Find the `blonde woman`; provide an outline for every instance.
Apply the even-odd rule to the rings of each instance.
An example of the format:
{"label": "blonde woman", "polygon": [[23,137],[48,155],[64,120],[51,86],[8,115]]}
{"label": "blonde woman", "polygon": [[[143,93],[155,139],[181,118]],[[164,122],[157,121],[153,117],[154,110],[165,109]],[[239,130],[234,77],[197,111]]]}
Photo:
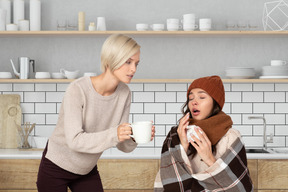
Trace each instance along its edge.
{"label": "blonde woman", "polygon": [[[109,36],[103,44],[101,54],[101,68],[103,73],[98,76],[92,77],[82,77],[72,82],[67,89],[62,103],[57,125],[44,150],[38,173],[37,186],[39,192],[67,192],[67,186],[74,192],[88,192],[103,191],[101,179],[97,169],[97,162],[104,150],[108,149],[115,146],[120,150],[124,152],[130,152],[134,150],[137,145],[130,137],[132,133],[128,121],[130,108],[131,96],[130,90],[126,84],[130,82],[136,72],[138,64],[140,60],[140,46],[132,38],[119,34]],[[151,139],[153,139],[155,134],[155,128],[153,125]]]}

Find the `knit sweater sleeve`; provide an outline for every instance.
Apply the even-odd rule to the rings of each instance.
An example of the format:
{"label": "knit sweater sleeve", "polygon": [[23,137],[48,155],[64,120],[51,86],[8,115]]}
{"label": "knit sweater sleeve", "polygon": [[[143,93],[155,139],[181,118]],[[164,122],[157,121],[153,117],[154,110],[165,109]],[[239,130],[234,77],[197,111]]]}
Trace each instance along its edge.
{"label": "knit sweater sleeve", "polygon": [[[131,139],[127,140],[123,141],[125,142],[121,142],[116,145],[117,148],[122,151],[127,153],[133,151],[137,146],[137,144]],[[128,98],[127,98],[125,107],[124,112],[123,114],[121,123],[125,123],[129,121],[129,117],[131,102],[131,93],[130,93]]]}
{"label": "knit sweater sleeve", "polygon": [[[109,128],[105,130],[98,132],[87,133],[83,128],[83,107],[85,102],[87,102],[85,99],[85,95],[80,87],[76,84],[72,84],[68,88],[64,97],[63,103],[62,103],[64,111],[63,116],[64,120],[64,129],[66,142],[71,149],[78,152],[91,153],[100,153],[109,148],[113,146],[116,146],[118,142],[117,131],[115,131],[115,127],[113,128]],[[105,142],[104,140],[98,138],[105,138]]]}

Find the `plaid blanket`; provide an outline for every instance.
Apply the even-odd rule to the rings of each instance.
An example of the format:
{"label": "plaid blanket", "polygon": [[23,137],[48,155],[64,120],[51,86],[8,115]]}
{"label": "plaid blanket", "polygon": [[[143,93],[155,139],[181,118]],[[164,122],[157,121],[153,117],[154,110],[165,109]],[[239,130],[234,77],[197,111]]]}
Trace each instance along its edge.
{"label": "plaid blanket", "polygon": [[180,142],[177,132],[177,127],[173,127],[166,138],[163,144],[161,158],[160,171],[161,181],[164,188],[154,188],[155,192],[161,191],[170,192],[188,192],[192,191],[203,192],[211,191],[216,192],[220,191],[231,192],[244,192],[253,191],[253,186],[247,166],[247,159],[244,145],[238,137],[231,146],[215,163],[219,165],[214,170],[197,173],[195,174],[191,172],[181,155]]}

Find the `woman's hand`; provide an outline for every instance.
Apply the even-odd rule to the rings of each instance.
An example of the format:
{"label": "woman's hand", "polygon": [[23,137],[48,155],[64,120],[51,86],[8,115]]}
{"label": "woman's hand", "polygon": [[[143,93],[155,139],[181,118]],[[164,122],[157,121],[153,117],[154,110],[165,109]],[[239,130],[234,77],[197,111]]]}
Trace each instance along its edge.
{"label": "woman's hand", "polygon": [[122,123],[124,124],[119,125],[117,129],[117,133],[118,139],[120,142],[127,140],[128,140],[132,137],[129,136],[132,134],[132,127],[131,129],[130,124],[126,123]]}
{"label": "woman's hand", "polygon": [[[216,161],[216,160],[212,152],[212,148],[211,143],[209,139],[203,130],[201,130],[202,134],[200,132],[200,128],[196,128],[195,131],[199,137],[199,140],[196,136],[192,135],[191,136],[192,139],[190,143],[191,143],[194,148],[195,148],[202,159],[209,167],[215,163]],[[194,140],[195,142],[192,141]]]}
{"label": "woman's hand", "polygon": [[181,144],[183,147],[186,153],[188,151],[189,143],[187,139],[187,131],[186,127],[187,127],[189,123],[188,118],[189,120],[189,113],[187,113],[180,121],[178,127],[177,132],[179,136]]}

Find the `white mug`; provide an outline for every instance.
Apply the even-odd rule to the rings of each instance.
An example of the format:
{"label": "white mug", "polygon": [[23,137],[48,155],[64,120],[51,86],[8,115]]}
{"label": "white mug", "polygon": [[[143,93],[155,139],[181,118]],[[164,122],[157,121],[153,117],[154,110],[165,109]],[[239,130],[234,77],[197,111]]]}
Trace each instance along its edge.
{"label": "white mug", "polygon": [[141,23],[137,23],[139,24],[136,24],[136,30],[139,31],[147,31],[148,29],[148,24]]}
{"label": "white mug", "polygon": [[183,19],[181,20],[183,24],[184,23],[195,23],[196,22],[196,18],[195,14],[191,13],[193,14],[185,14],[183,15]]}
{"label": "white mug", "polygon": [[97,17],[97,31],[106,31],[106,26],[105,17]]}
{"label": "white mug", "polygon": [[282,66],[287,64],[287,62],[282,60],[271,60],[271,66]]}
{"label": "white mug", "polygon": [[[194,135],[197,139],[201,140],[200,139],[198,135],[195,130],[196,128],[200,128],[198,126],[194,125],[189,125],[185,128],[187,128],[187,139],[189,143],[191,139],[194,143],[194,141],[191,137],[191,135]],[[203,133],[200,129],[200,133],[202,134]]]}
{"label": "white mug", "polygon": [[168,19],[167,20],[167,30],[170,31],[178,31],[180,27],[181,28],[183,26],[179,25],[179,19],[175,18],[170,18]]}
{"label": "white mug", "polygon": [[149,26],[153,29],[151,30],[158,31],[163,31],[164,29],[164,24],[153,24]]}
{"label": "white mug", "polygon": [[198,28],[198,27],[199,26],[194,23],[183,23],[183,30],[186,31],[193,31]]}
{"label": "white mug", "polygon": [[18,22],[19,27],[19,31],[29,31],[29,20],[19,20],[19,24]]}
{"label": "white mug", "polygon": [[178,31],[181,27],[182,29],[182,26],[178,24],[170,23],[168,24],[167,25],[167,30],[170,31]]}
{"label": "white mug", "polygon": [[201,18],[203,19],[199,19],[199,27],[200,31],[207,31],[211,30],[212,26],[212,20],[209,18]]}
{"label": "white mug", "polygon": [[18,31],[18,25],[16,24],[6,24],[6,30],[9,31]]}
{"label": "white mug", "polygon": [[196,17],[194,13],[189,13],[191,14],[184,14],[183,16],[183,20],[188,20],[186,21],[192,20],[196,21],[195,20]]}
{"label": "white mug", "polygon": [[140,122],[136,122],[132,123],[130,127],[132,128],[133,135],[129,135],[135,139],[136,143],[140,144],[147,143],[151,141],[152,127],[152,121],[138,121]]}
{"label": "white mug", "polygon": [[170,24],[178,24],[179,26],[179,19],[175,18],[171,18],[167,19],[167,25]]}

